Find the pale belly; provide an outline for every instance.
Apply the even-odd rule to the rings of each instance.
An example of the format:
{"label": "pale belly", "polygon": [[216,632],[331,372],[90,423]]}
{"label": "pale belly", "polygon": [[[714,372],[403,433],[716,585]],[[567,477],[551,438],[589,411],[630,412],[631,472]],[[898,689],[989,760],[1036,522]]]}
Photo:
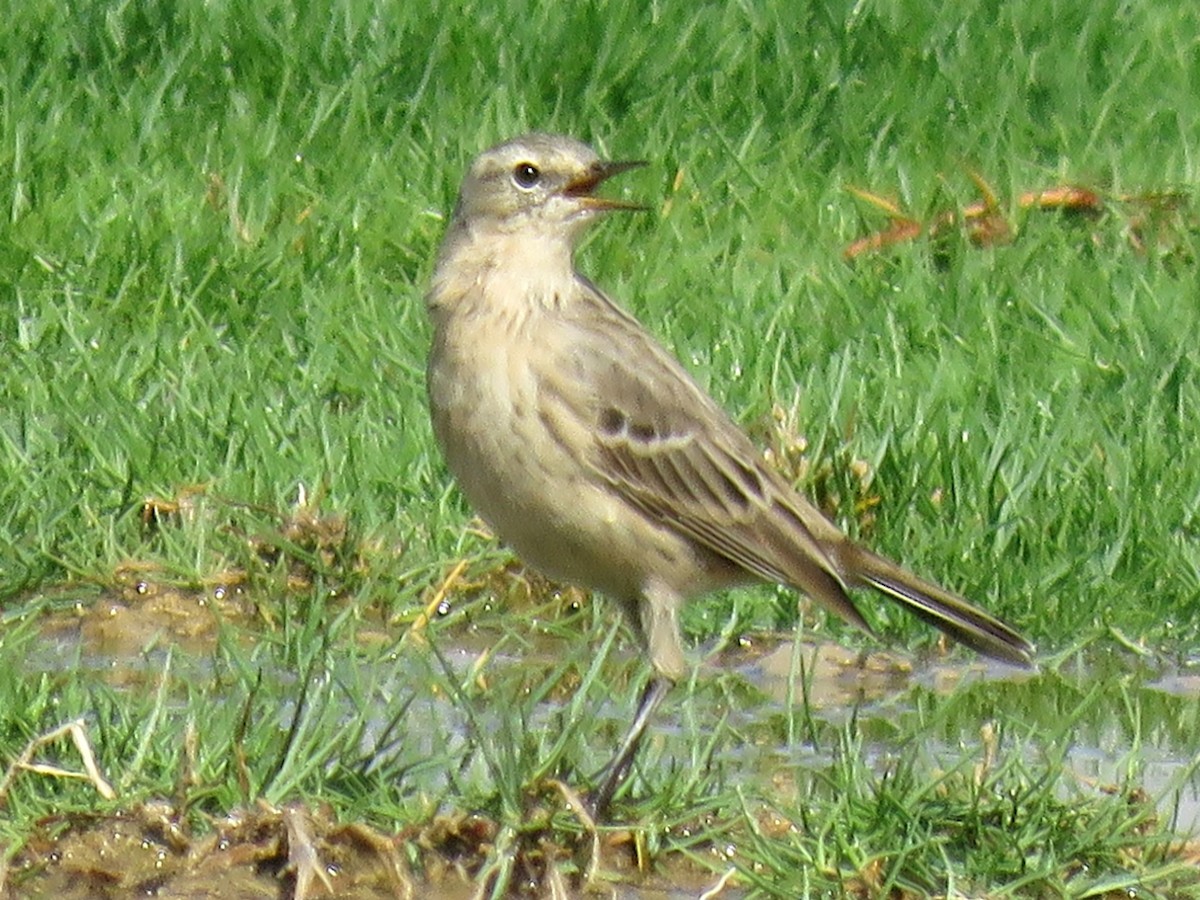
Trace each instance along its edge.
{"label": "pale belly", "polygon": [[707,591],[730,581],[730,572],[689,540],[641,516],[551,436],[538,416],[537,384],[519,356],[492,343],[462,362],[440,357],[429,380],[434,427],[449,466],[471,506],[523,560],[552,578],[594,589],[623,601],[636,601],[650,578],[663,576],[686,596]]}

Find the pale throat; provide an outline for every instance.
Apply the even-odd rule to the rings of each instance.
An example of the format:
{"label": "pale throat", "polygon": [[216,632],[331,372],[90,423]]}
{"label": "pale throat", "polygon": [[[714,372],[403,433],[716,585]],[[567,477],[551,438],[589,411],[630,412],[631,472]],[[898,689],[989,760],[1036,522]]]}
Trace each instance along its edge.
{"label": "pale throat", "polygon": [[565,234],[551,234],[535,230],[527,230],[520,233],[492,233],[473,242],[481,264],[480,274],[484,290],[492,294],[501,305],[520,297],[524,302],[556,307],[574,284],[576,277],[573,265],[573,241]]}

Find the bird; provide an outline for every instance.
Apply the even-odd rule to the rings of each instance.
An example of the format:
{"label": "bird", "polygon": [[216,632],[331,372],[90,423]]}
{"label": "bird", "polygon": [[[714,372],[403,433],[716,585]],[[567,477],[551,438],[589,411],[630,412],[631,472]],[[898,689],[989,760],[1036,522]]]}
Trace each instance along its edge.
{"label": "bird", "polygon": [[525,563],[558,581],[593,590],[615,601],[632,627],[652,669],[633,720],[587,798],[590,812],[600,819],[628,773],[652,715],[670,689],[688,670],[678,618],[687,601],[729,587],[764,582],[791,587],[863,631],[872,631],[850,596],[851,589],[870,587],[974,651],[1019,667],[1033,668],[1034,648],[1019,632],[965,599],[853,541],[775,469],[732,418],[646,327],[575,268],[575,247],[591,225],[615,212],[645,210],[642,205],[596,193],[609,178],[647,163],[603,159],[587,144],[567,136],[534,131],[486,149],[469,165],[437,254],[425,301],[432,332],[426,375],[432,429],[448,468],[472,508]]}

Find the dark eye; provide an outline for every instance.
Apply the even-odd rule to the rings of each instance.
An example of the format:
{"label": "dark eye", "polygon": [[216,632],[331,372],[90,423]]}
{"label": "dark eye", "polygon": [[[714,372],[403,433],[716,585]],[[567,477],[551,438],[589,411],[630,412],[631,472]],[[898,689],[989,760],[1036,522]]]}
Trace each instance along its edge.
{"label": "dark eye", "polygon": [[516,185],[523,189],[528,189],[532,188],[539,182],[541,174],[539,169],[534,165],[528,162],[524,162],[516,165],[513,171],[513,179]]}

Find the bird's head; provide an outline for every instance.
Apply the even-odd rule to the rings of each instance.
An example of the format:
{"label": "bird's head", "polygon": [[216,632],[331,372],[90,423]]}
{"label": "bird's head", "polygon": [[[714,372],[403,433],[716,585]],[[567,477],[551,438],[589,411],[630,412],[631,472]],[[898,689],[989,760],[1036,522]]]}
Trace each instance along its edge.
{"label": "bird's head", "polygon": [[566,136],[532,133],[502,143],[482,153],[473,163],[464,179],[455,212],[458,224],[506,231],[543,229],[572,237],[598,215],[617,210],[642,210],[643,206],[621,200],[598,196],[594,193],[597,187],[611,176],[645,164],[639,161],[605,161],[588,145]]}

